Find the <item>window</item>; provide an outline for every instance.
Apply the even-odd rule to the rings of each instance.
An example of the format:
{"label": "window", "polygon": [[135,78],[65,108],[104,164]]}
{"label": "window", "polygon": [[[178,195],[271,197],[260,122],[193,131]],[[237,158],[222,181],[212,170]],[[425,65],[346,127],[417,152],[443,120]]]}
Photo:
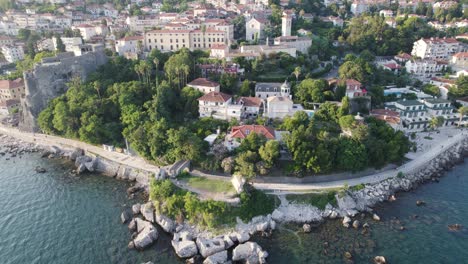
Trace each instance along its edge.
{"label": "window", "polygon": [[163,43],[163,39],[161,39],[160,42]]}
{"label": "window", "polygon": [[248,135],[250,134],[250,130],[248,129],[247,128],[245,132],[247,136]]}
{"label": "window", "polygon": [[148,43],[151,43],[151,39],[148,39]]}

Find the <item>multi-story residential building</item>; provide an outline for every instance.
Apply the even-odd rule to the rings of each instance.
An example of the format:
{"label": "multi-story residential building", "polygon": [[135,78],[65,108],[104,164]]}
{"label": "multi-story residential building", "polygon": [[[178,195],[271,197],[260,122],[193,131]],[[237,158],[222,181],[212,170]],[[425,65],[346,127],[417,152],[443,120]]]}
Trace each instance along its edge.
{"label": "multi-story residential building", "polygon": [[453,55],[450,62],[450,66],[454,69],[460,69],[460,70],[468,68],[468,52],[460,52]]}
{"label": "multi-story residential building", "polygon": [[159,17],[155,16],[131,16],[126,18],[126,23],[130,29],[130,30],[135,31],[143,31],[146,29],[150,29],[154,27],[160,26],[160,21]]}
{"label": "multi-story residential building", "polygon": [[75,30],[79,30],[84,40],[89,40],[93,37],[97,35],[98,35],[98,33],[95,26],[87,24],[79,24],[81,25],[73,26],[72,29]]}
{"label": "multi-story residential building", "polygon": [[239,147],[243,139],[245,139],[249,134],[255,133],[259,135],[263,135],[267,140],[276,140],[276,132],[273,128],[261,125],[242,125],[240,126],[235,126],[231,128],[231,132],[226,136],[225,141],[225,146],[231,151]]}
{"label": "multi-story residential building", "polygon": [[367,90],[363,88],[362,89],[362,85],[359,81],[352,79],[348,79],[345,81],[346,89],[346,96],[351,99],[359,97],[363,97],[367,96]]}
{"label": "multi-story residential building", "polygon": [[143,49],[144,37],[145,36],[131,36],[129,37],[125,37],[121,39],[115,41],[115,49],[117,53],[121,56],[124,56],[129,53],[136,54],[137,54],[141,53]]}
{"label": "multi-story residential building", "polygon": [[455,53],[463,51],[462,46],[460,42],[453,38],[435,38],[425,39],[421,38],[421,39],[415,42],[414,43],[411,55],[418,57],[422,59],[444,60],[448,60]]}
{"label": "multi-story residential building", "polygon": [[[60,37],[65,47],[65,51],[69,52],[73,51],[74,47],[84,44],[81,38],[79,37]],[[57,38],[53,37],[55,38],[52,38],[53,45],[55,50],[57,49]]]}
{"label": "multi-story residential building", "polygon": [[293,116],[295,112],[304,110],[300,104],[294,104],[292,100],[289,96],[273,96],[267,98],[265,106],[264,116],[274,119],[282,119],[288,116]]}
{"label": "multi-story residential building", "polygon": [[0,33],[4,33],[3,34],[15,36],[19,34],[18,33],[19,28],[14,22],[8,21],[0,21]]}
{"label": "multi-story residential building", "polygon": [[1,51],[7,61],[11,63],[24,59],[24,54],[23,47],[21,46],[10,45],[6,46],[2,46],[1,48]]}
{"label": "multi-story residential building", "polygon": [[290,85],[289,85],[286,80],[284,83],[257,83],[255,89],[255,97],[263,99],[268,99],[266,98],[277,96],[281,96],[290,97],[291,89]]}
{"label": "multi-story residential building", "polygon": [[255,118],[262,114],[263,109],[263,100],[257,97],[240,97],[237,103],[241,105],[242,105],[242,117],[245,118]]}
{"label": "multi-story residential building", "polygon": [[274,45],[283,45],[293,47],[298,51],[302,53],[307,54],[309,49],[312,45],[312,39],[309,37],[286,36],[285,36],[281,36],[274,39]]}
{"label": "multi-story residential building", "polygon": [[0,46],[6,46],[13,45],[14,43],[14,39],[10,37],[6,36],[0,36]]}
{"label": "multi-story residential building", "polygon": [[[415,130],[424,129],[429,127],[429,122],[430,120],[426,114],[427,113],[425,104],[417,100],[404,100],[393,103],[393,106],[400,115],[402,122],[403,128],[410,130]],[[389,103],[388,106],[392,106]]]}
{"label": "multi-story residential building", "polygon": [[458,3],[455,1],[442,1],[433,4],[433,9],[435,10],[439,8],[441,9],[445,9],[445,10],[450,8],[453,7],[457,6]]}
{"label": "multi-story residential building", "polygon": [[207,29],[209,30],[156,30],[145,32],[145,49],[147,50],[158,49],[162,51],[175,51],[184,48],[189,48],[190,50],[201,49],[209,49],[213,46],[225,44],[227,40],[226,36],[226,32],[222,31]]}
{"label": "multi-story residential building", "polygon": [[413,75],[418,79],[422,80],[434,77],[441,74],[442,70],[446,69],[448,63],[443,61],[439,61],[428,59],[419,59],[415,60],[410,60],[406,62],[405,67],[407,72]]}
{"label": "multi-story residential building", "polygon": [[246,22],[246,40],[248,41],[252,41],[259,40],[264,38],[264,30],[268,22],[268,20],[261,18],[256,18],[254,17],[252,18]]}
{"label": "multi-story residential building", "polygon": [[211,92],[220,92],[220,84],[213,81],[211,81],[205,78],[197,78],[186,85],[188,86],[198,90],[205,94],[207,94]]}
{"label": "multi-story residential building", "polygon": [[20,100],[16,99],[12,99],[2,100],[0,98],[0,115],[6,115],[11,114],[13,109],[18,109],[20,106]]}
{"label": "multi-story residential building", "polygon": [[234,104],[232,98],[232,96],[221,92],[211,92],[204,95],[198,99],[199,103],[199,113],[200,117],[212,117],[216,119],[227,120],[236,119],[240,120],[241,116],[242,105]]}
{"label": "multi-story residential building", "polygon": [[0,80],[0,99],[5,100],[15,99],[18,100],[23,97],[24,97],[25,94],[24,83],[22,79],[17,79],[12,81],[10,80]]}

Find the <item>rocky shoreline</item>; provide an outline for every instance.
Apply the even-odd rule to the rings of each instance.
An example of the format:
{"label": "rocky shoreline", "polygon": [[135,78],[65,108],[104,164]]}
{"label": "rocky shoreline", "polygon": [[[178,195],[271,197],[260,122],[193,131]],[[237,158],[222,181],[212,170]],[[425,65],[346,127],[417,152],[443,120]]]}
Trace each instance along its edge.
{"label": "rocky shoreline", "polygon": [[[362,225],[355,217],[361,213],[370,213],[375,221],[379,221],[380,217],[371,208],[381,202],[394,199],[395,192],[408,191],[427,181],[436,181],[443,173],[464,160],[468,153],[468,137],[465,138],[439,154],[433,159],[427,162],[424,166],[404,175],[395,170],[395,177],[384,180],[378,183],[365,185],[361,190],[355,190],[349,189],[336,195],[337,207],[328,204],[323,211],[311,205],[290,203],[283,199],[281,205],[269,215],[255,217],[248,223],[244,223],[239,219],[235,228],[223,235],[213,235],[212,233],[199,230],[196,226],[192,226],[187,223],[179,224],[175,221],[163,215],[158,214],[151,202],[142,205],[136,204],[130,209],[122,213],[121,217],[122,223],[128,223],[129,228],[133,233],[128,247],[141,250],[154,243],[158,237],[157,224],[165,232],[173,235],[172,245],[177,255],[188,263],[227,263],[231,261],[253,263],[266,263],[267,253],[258,244],[249,241],[251,237],[257,234],[268,235],[276,229],[277,224],[284,223],[291,223],[304,224],[304,232],[310,230],[310,223],[315,223],[330,219],[343,218],[343,227],[367,228],[366,224]],[[75,162],[77,174],[85,171],[98,172],[108,176],[136,182],[134,186],[129,189],[129,194],[142,190],[147,190],[150,177],[152,173],[122,165],[91,155],[80,149],[65,149],[52,146],[43,146],[0,135],[0,154],[8,158],[30,152],[41,152],[43,157],[66,157]]]}

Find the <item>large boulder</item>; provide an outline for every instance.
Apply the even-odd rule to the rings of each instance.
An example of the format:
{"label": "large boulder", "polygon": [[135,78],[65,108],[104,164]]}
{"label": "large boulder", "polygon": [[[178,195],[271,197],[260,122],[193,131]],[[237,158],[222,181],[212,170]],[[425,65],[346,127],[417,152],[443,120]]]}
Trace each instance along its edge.
{"label": "large boulder", "polygon": [[78,167],[82,164],[84,165],[87,162],[91,162],[92,160],[92,158],[85,155],[80,156],[76,157],[75,162],[75,166]]}
{"label": "large boulder", "polygon": [[127,210],[126,210],[122,212],[121,217],[121,222],[124,223],[128,222],[131,218],[132,217],[129,211]]}
{"label": "large boulder", "polygon": [[192,237],[191,234],[185,231],[186,232],[175,233],[172,241],[171,242],[174,249],[177,255],[181,258],[190,258],[196,255],[198,252],[197,246]]}
{"label": "large boulder", "polygon": [[76,171],[79,175],[80,174],[86,171],[86,167],[85,164],[79,164]]}
{"label": "large boulder", "polygon": [[135,223],[135,229],[138,233],[140,232],[147,227],[150,227],[154,225],[148,221],[146,221],[139,218],[134,218],[133,220]]}
{"label": "large boulder", "polygon": [[95,158],[94,157],[91,161],[87,162],[84,163],[85,166],[88,171],[93,172],[95,171],[96,165],[97,162]]}
{"label": "large boulder", "polygon": [[222,264],[227,263],[228,254],[226,250],[219,252],[214,254],[210,256],[204,260],[203,264]]}
{"label": "large boulder", "polygon": [[155,227],[151,225],[150,226],[146,226],[141,232],[139,232],[137,236],[133,241],[134,247],[137,249],[143,249],[149,246],[154,243],[157,239],[158,237],[158,233]]}
{"label": "large boulder", "polygon": [[153,203],[150,201],[141,206],[140,212],[146,220],[152,222],[150,223],[155,223],[155,211]]}
{"label": "large boulder", "polygon": [[262,249],[257,243],[253,242],[246,242],[248,243],[238,245],[233,251],[233,255],[232,260],[234,261],[238,261],[251,264],[266,263],[266,258],[268,257],[268,253],[267,252],[262,250]]}
{"label": "large boulder", "polygon": [[83,155],[83,150],[81,149],[75,149],[69,153],[69,158],[70,160],[75,161],[77,158],[78,157]]}
{"label": "large boulder", "polygon": [[238,194],[242,193],[244,189],[245,182],[246,182],[245,178],[244,178],[240,175],[234,175],[231,180],[231,182],[234,188]]}
{"label": "large boulder", "polygon": [[222,251],[225,250],[225,243],[223,239],[219,238],[209,239],[201,237],[198,237],[196,241],[200,254],[205,258],[214,254]]}
{"label": "large boulder", "polygon": [[194,256],[198,253],[197,244],[193,241],[188,240],[178,241],[179,242],[172,240],[172,245],[177,255],[181,258],[190,258]]}
{"label": "large boulder", "polygon": [[141,205],[138,203],[136,205],[135,203],[132,207],[132,213],[135,215],[139,214],[140,212]]}
{"label": "large boulder", "polygon": [[157,214],[156,217],[156,221],[159,226],[166,232],[168,233],[172,233],[174,231],[175,227],[175,222],[171,219],[170,218],[163,215]]}

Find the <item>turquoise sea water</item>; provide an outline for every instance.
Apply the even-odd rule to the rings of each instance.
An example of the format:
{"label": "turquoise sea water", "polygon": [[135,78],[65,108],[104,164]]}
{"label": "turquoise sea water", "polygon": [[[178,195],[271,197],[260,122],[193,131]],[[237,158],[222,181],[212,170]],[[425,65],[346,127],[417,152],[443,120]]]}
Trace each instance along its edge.
{"label": "turquoise sea water", "polygon": [[[130,236],[126,226],[120,223],[120,213],[138,200],[129,200],[126,193],[127,183],[99,175],[87,174],[76,177],[69,174],[71,167],[66,161],[42,159],[36,154],[30,154],[8,160],[0,156],[0,263],[139,263],[150,261],[157,263],[181,263],[174,254],[167,238],[162,232],[157,244],[143,252],[126,249]],[[367,217],[359,220],[370,223],[370,232],[363,234],[363,230],[344,229],[339,221],[329,221],[315,228],[308,234],[301,233],[299,225],[284,225],[269,238],[255,238],[270,253],[269,263],[345,263],[343,256],[345,251],[351,252],[355,263],[370,263],[375,255],[384,255],[390,263],[468,263],[468,164],[464,163],[448,173],[437,183],[431,183],[420,187],[413,192],[398,194],[396,202],[386,203],[375,209],[383,221],[375,222]],[[466,227],[461,232],[449,232],[447,224],[460,223]],[[38,165],[46,168],[48,173],[38,174],[33,170]],[[426,200],[426,206],[416,207],[416,200]],[[404,231],[399,230],[401,226],[405,227]]]}

